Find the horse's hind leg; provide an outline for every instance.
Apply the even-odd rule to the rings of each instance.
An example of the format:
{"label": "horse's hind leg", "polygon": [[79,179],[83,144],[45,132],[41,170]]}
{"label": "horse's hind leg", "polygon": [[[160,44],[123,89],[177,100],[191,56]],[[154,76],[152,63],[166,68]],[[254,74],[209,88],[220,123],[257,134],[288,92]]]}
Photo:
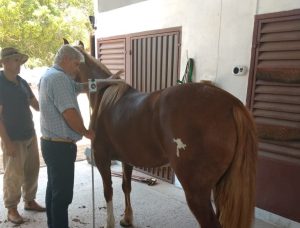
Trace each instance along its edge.
{"label": "horse's hind leg", "polygon": [[123,219],[120,221],[120,225],[123,226],[131,226],[133,222],[133,216],[130,198],[131,188],[131,178],[132,174],[133,166],[129,165],[125,163],[122,163],[123,169],[123,178],[122,187],[125,197],[125,210]]}
{"label": "horse's hind leg", "polygon": [[200,186],[195,182],[188,181],[190,182],[188,182],[184,181],[186,182],[181,184],[183,184],[183,188],[185,192],[187,202],[192,212],[195,216],[198,222],[201,226],[201,228],[221,228],[221,226],[213,209],[211,202],[211,188],[206,186]]}

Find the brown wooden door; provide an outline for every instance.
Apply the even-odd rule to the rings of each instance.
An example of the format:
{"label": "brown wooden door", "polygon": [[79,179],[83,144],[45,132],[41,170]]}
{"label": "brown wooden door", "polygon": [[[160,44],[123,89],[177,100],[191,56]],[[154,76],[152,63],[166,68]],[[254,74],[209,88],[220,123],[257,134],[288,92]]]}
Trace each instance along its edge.
{"label": "brown wooden door", "polygon": [[[180,42],[181,36],[180,29],[176,29],[155,31],[156,32],[148,32],[134,35],[130,39],[131,81],[132,86],[142,92],[151,92],[169,87],[175,85],[179,77],[180,46]],[[157,168],[135,168],[140,171],[159,178],[171,183],[174,183],[174,172],[169,165]]]}
{"label": "brown wooden door", "polygon": [[254,116],[258,128],[259,138],[259,151],[257,175],[257,206],[266,210],[298,222],[300,222],[300,128],[300,10],[294,10],[285,12],[260,15],[256,16],[254,30],[252,55],[248,87],[247,104]]}
{"label": "brown wooden door", "polygon": [[[127,82],[140,91],[145,92],[151,92],[175,85],[179,77],[180,48],[181,36],[181,28],[176,27],[167,29],[157,30],[105,38],[105,39],[97,39],[98,53],[98,59],[104,64],[114,73],[121,69],[122,69],[126,72],[122,75]],[[136,168],[138,170],[168,182],[174,183],[174,172],[169,165],[157,168]]]}
{"label": "brown wooden door", "polygon": [[179,45],[180,34],[179,30],[178,31],[170,32],[150,34],[146,34],[142,36],[137,36],[131,37],[131,46],[130,50],[131,56],[131,71],[132,85],[140,91],[147,92],[151,92],[169,87],[175,85],[179,77],[179,64],[180,44]]}

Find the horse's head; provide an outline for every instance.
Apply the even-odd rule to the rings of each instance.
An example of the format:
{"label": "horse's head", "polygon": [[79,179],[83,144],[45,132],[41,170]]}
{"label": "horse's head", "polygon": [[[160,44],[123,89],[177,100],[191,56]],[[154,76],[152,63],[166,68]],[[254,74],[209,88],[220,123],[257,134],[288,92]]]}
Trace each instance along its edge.
{"label": "horse's head", "polygon": [[[72,46],[82,53],[84,57],[85,61],[80,64],[79,71],[74,80],[78,82],[84,83],[88,81],[88,79],[120,79],[120,74],[123,73],[123,70],[118,71],[117,73],[113,74],[110,71],[106,66],[89,54],[84,50],[84,44],[80,41],[78,45]],[[93,109],[98,109],[103,96],[104,92],[108,90],[105,96],[106,96],[105,103],[110,104],[117,101],[125,92],[128,88],[128,85],[125,83],[117,83],[107,80],[106,82],[102,81],[100,87],[98,84],[98,89],[97,93],[92,93],[89,98],[92,105]],[[69,42],[64,38],[64,44],[69,44]],[[95,118],[97,117],[92,117]]]}
{"label": "horse's head", "polygon": [[[75,45],[74,48],[81,52],[84,57],[85,61],[80,64],[80,69],[78,74],[75,79],[75,81],[80,82],[87,82],[89,78],[90,79],[105,79],[111,77],[113,75],[107,67],[99,61],[98,61],[84,50],[84,45],[80,40],[78,44],[79,45]],[[65,38],[64,40],[64,44],[69,44],[69,43]]]}

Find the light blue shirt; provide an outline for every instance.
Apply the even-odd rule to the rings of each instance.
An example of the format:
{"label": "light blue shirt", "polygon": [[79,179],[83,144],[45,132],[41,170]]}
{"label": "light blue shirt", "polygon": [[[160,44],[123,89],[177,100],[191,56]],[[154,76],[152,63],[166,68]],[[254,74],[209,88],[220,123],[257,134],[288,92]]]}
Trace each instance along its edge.
{"label": "light blue shirt", "polygon": [[62,113],[66,110],[71,108],[75,108],[80,115],[80,110],[78,105],[77,96],[81,90],[80,83],[76,83],[72,78],[65,73],[62,68],[57,65],[52,66],[54,67],[49,68],[41,78],[39,86],[39,94],[40,116],[41,132],[43,137],[55,138],[70,139],[74,141],[81,140],[82,136],[70,128],[63,117]]}

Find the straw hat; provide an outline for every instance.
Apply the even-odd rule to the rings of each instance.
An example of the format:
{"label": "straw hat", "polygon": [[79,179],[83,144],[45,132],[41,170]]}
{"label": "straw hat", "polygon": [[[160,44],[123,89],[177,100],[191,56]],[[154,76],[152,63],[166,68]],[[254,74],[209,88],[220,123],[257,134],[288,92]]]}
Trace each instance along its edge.
{"label": "straw hat", "polygon": [[0,67],[2,64],[4,59],[7,59],[15,56],[19,56],[21,61],[21,64],[24,64],[28,59],[29,58],[28,55],[18,52],[20,51],[16,49],[11,47],[7,47],[9,48],[4,48],[1,50],[0,57]]}

